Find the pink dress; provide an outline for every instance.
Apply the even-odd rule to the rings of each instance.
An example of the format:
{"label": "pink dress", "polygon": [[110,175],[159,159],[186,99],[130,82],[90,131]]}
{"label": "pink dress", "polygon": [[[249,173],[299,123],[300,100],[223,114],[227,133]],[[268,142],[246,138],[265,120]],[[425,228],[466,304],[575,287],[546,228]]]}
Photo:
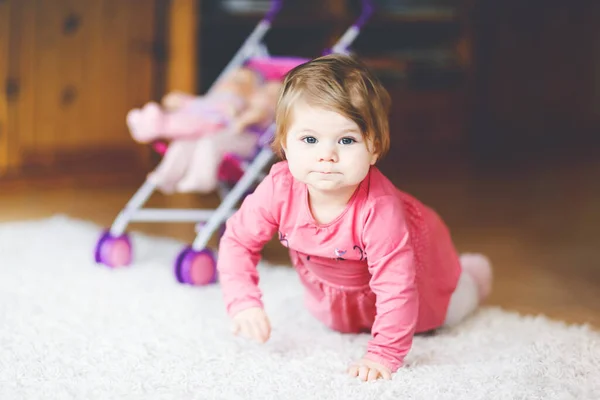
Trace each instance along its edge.
{"label": "pink dress", "polygon": [[409,195],[398,190],[376,167],[372,167],[367,177],[359,186],[343,212],[332,223],[318,224],[309,211],[307,185],[294,180],[285,161],[273,166],[269,174],[228,221],[226,231],[220,242],[218,269],[227,311],[231,316],[248,307],[263,307],[256,268],[263,246],[278,232],[280,242],[289,249],[292,262],[304,285],[306,305],[314,316],[332,329],[347,333],[372,332],[365,357],[382,364],[394,371],[400,366],[411,347],[414,333],[427,331],[443,325],[451,295],[456,287],[461,270],[458,257],[447,228],[437,214]]}

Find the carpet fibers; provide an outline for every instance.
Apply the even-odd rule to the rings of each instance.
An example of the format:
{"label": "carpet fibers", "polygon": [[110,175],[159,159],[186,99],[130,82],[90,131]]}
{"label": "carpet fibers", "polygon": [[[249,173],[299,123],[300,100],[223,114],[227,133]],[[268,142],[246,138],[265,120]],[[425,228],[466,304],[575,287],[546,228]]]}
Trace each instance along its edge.
{"label": "carpet fibers", "polygon": [[200,288],[175,283],[170,264],[183,244],[167,239],[134,234],[135,262],[131,268],[113,271],[93,263],[93,249],[100,230],[96,225],[60,216],[42,220],[0,224],[0,399],[362,399],[600,399],[600,335],[585,326],[572,326],[540,317],[523,316],[496,308],[484,308],[456,328],[416,339],[405,366],[391,380],[363,383],[344,375],[347,364],[363,354],[369,335],[345,335],[327,330],[303,309],[301,287],[293,270],[283,267],[259,265],[266,308],[274,328],[270,342],[262,346],[231,336],[218,285]]}

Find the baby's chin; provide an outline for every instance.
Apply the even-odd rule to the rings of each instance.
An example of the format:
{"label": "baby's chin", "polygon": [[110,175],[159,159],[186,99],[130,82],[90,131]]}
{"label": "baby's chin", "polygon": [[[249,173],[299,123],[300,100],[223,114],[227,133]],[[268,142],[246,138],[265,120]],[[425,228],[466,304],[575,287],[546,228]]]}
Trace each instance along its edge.
{"label": "baby's chin", "polygon": [[312,179],[307,182],[307,185],[314,189],[324,193],[331,194],[339,193],[344,195],[346,191],[351,190],[356,188],[357,184],[352,184],[345,182],[341,181],[329,180],[318,180]]}
{"label": "baby's chin", "polygon": [[354,188],[362,181],[353,182],[358,179],[349,179],[346,175],[338,173],[322,175],[314,171],[297,171],[290,169],[291,174],[295,180],[305,184],[312,188],[322,191],[344,191],[345,189]]}

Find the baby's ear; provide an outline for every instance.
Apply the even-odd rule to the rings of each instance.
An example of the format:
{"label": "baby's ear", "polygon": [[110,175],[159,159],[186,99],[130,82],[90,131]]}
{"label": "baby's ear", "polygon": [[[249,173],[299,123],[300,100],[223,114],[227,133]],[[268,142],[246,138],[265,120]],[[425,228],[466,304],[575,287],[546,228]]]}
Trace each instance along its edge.
{"label": "baby's ear", "polygon": [[379,157],[379,154],[372,152],[371,151],[371,156],[370,165],[375,165]]}
{"label": "baby's ear", "polygon": [[275,145],[274,149],[278,156],[283,160],[287,159],[286,158],[286,154],[287,150],[284,141],[277,141],[279,142]]}
{"label": "baby's ear", "polygon": [[370,161],[370,165],[374,165],[377,161],[379,157],[379,153],[376,151],[375,150],[375,145],[372,140],[369,140],[368,143],[368,149],[371,155]]}

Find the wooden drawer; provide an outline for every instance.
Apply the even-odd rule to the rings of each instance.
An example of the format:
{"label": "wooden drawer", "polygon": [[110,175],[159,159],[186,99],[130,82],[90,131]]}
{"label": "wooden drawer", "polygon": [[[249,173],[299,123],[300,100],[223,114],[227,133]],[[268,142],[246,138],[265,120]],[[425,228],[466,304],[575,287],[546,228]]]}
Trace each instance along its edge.
{"label": "wooden drawer", "polygon": [[125,124],[126,113],[132,108],[143,104],[156,96],[155,7],[156,0],[0,0],[0,125],[0,170],[16,172],[31,165],[51,168],[72,154],[84,159],[86,152],[107,152],[108,159],[112,150],[120,152],[128,149],[134,158],[145,150],[131,139]]}

